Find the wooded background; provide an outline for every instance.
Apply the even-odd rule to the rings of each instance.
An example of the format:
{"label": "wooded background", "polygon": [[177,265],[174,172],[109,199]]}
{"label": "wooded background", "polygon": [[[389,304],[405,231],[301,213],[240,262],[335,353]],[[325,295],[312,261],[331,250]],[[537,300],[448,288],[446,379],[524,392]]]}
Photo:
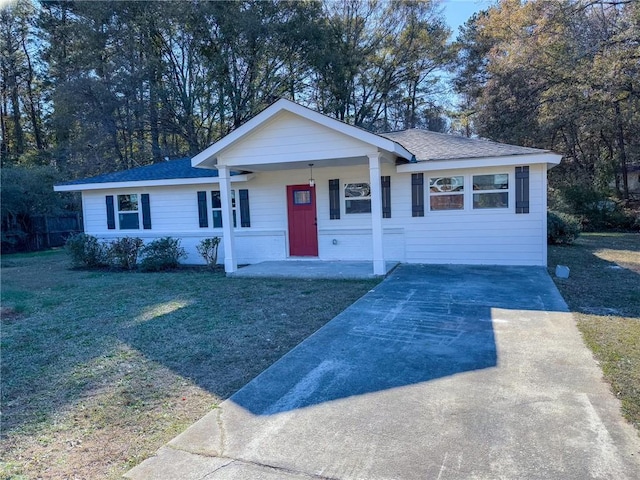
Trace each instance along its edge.
{"label": "wooded background", "polygon": [[562,165],[551,172],[552,200],[570,210],[611,197],[629,199],[628,172],[640,163],[640,2],[628,0],[504,0],[471,18],[457,33],[446,26],[439,1],[368,1],[364,0],[207,2],[198,0],[165,2],[36,1],[22,0],[5,6],[0,12],[2,231],[29,228],[29,217],[77,208],[77,198],[52,193],[52,183],[196,154],[282,96],[343,121],[377,132],[417,127],[552,150],[565,156]]}

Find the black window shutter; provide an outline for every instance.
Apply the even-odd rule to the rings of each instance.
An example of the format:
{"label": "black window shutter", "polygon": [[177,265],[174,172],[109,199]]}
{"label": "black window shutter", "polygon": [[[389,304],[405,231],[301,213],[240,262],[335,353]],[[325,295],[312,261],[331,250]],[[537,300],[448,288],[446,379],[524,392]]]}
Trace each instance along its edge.
{"label": "black window shutter", "polygon": [[240,189],[239,192],[240,211],[240,215],[241,227],[250,227],[250,218],[249,197],[249,193],[248,189]]}
{"label": "black window shutter", "polygon": [[199,223],[199,228],[208,228],[208,217],[207,204],[206,191],[198,191],[197,194],[198,209]]}
{"label": "black window shutter", "polygon": [[329,181],[329,191],[330,213],[330,219],[340,219],[340,188],[339,179],[333,179]]}
{"label": "black window shutter", "polygon": [[412,194],[412,217],[424,217],[424,173],[418,173],[416,174],[412,174],[412,184],[411,188]]}
{"label": "black window shutter", "polygon": [[142,194],[141,197],[142,214],[143,224],[143,229],[151,229],[151,214],[150,209],[149,194]]}
{"label": "black window shutter", "polygon": [[522,214],[529,213],[529,166],[515,167],[516,189],[516,214]]}
{"label": "black window shutter", "polygon": [[382,218],[391,218],[391,199],[390,180],[390,176],[382,176],[381,179],[382,206]]}
{"label": "black window shutter", "polygon": [[106,198],[107,225],[108,229],[115,229],[115,221],[114,200],[114,196],[109,194]]}

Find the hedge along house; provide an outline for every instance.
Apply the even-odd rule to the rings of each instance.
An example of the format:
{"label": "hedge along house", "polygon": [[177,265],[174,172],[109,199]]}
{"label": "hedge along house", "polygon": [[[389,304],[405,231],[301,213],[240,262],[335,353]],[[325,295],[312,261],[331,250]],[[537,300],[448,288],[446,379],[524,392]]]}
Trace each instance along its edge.
{"label": "hedge along house", "polygon": [[311,258],[329,261],[371,261],[374,274],[385,275],[385,261],[443,264],[546,265],[546,215],[547,169],[559,164],[562,156],[546,151],[413,129],[377,135],[341,122],[282,98],[240,127],[191,159],[176,160],[56,185],[55,191],[81,191],[85,232],[103,239],[134,235],[149,240],[166,236],[179,237],[188,253],[187,263],[202,263],[195,248],[200,240],[214,236],[223,237],[219,257],[230,274],[240,265],[264,261]]}

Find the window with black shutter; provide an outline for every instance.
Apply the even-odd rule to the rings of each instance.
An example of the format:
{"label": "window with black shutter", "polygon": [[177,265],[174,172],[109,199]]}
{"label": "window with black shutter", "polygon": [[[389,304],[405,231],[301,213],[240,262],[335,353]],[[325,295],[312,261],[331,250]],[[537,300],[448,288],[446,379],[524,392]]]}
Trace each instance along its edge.
{"label": "window with black shutter", "polygon": [[516,214],[525,214],[529,213],[529,166],[524,166],[520,167],[516,167],[515,171],[516,189],[515,193],[516,197]]}
{"label": "window with black shutter", "polygon": [[339,179],[333,179],[329,181],[329,192],[330,214],[330,219],[340,219],[340,183]]}
{"label": "window with black shutter", "polygon": [[108,229],[116,229],[115,222],[114,195],[106,195],[106,203],[107,225]]}
{"label": "window with black shutter", "polygon": [[249,194],[248,189],[240,189],[239,192],[240,214],[240,219],[241,227],[251,227],[250,220]]}
{"label": "window with black shutter", "polygon": [[424,173],[417,173],[412,175],[412,182],[411,186],[412,198],[412,217],[424,217]]}
{"label": "window with black shutter", "polygon": [[381,179],[382,208],[382,218],[391,218],[391,195],[390,180],[390,176],[382,176]]}
{"label": "window with black shutter", "polygon": [[143,229],[151,229],[151,216],[150,205],[149,194],[142,194],[141,197],[142,216],[143,224]]}
{"label": "window with black shutter", "polygon": [[198,191],[197,194],[198,211],[199,223],[199,228],[208,228],[208,215],[207,204],[206,191]]}

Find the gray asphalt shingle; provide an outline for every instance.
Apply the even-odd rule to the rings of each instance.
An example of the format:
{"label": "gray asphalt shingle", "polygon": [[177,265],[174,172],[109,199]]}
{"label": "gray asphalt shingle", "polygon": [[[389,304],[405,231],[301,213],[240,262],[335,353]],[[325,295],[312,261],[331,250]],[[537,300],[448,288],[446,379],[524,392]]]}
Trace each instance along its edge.
{"label": "gray asphalt shingle", "polygon": [[[479,158],[544,153],[549,151],[499,143],[486,140],[475,139],[417,129],[378,134],[383,137],[398,143],[414,155],[417,161]],[[218,170],[191,167],[191,158],[183,158],[135,168],[67,182],[58,185],[71,185],[175,179],[204,178],[218,177]],[[241,172],[231,172],[235,176]]]}
{"label": "gray asphalt shingle", "polygon": [[549,151],[500,143],[491,141],[464,137],[418,129],[410,129],[402,131],[383,133],[378,135],[396,142],[415,155],[417,161],[479,158],[544,153]]}

